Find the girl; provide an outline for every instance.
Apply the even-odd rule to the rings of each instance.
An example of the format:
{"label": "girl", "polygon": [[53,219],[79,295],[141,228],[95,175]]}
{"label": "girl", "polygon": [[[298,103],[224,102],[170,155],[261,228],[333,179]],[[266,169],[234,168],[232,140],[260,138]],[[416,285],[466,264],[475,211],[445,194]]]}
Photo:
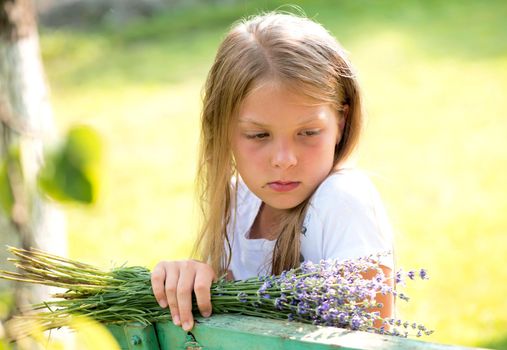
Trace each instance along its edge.
{"label": "girl", "polygon": [[[211,315],[210,286],[215,278],[227,272],[228,278],[243,279],[257,275],[276,274],[299,265],[302,260],[348,259],[391,250],[391,231],[380,199],[371,182],[358,171],[346,167],[345,163],[357,144],[363,120],[359,88],[354,71],[339,44],[322,26],[308,19],[289,14],[269,13],[240,22],[232,28],[220,46],[206,83],[202,116],[201,145],[198,181],[204,218],[194,252],[199,253],[200,260],[161,262],[154,268],[152,275],[153,292],[160,306],[169,307],[174,323],[187,331],[194,327],[191,309],[193,291],[201,314],[205,317]],[[392,316],[392,294],[376,298],[385,305],[379,310],[382,317]],[[390,275],[393,263],[391,256],[380,262],[385,274]]]}

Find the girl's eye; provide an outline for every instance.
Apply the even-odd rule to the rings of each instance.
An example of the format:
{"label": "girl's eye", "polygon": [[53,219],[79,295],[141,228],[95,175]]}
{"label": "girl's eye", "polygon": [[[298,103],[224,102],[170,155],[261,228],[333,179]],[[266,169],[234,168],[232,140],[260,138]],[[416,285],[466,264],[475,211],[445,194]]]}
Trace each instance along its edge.
{"label": "girl's eye", "polygon": [[246,134],[245,135],[247,139],[260,140],[264,139],[268,137],[269,137],[269,133],[263,132],[262,133]]}
{"label": "girl's eye", "polygon": [[309,130],[305,130],[299,133],[303,136],[315,136],[319,134],[320,132],[321,131],[316,129],[313,129]]}

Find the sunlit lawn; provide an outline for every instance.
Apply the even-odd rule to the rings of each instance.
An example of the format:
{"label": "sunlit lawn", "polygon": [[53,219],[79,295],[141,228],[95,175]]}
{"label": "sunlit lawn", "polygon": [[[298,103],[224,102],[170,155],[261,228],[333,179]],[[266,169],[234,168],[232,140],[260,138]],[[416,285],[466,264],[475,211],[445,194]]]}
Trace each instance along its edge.
{"label": "sunlit lawn", "polygon": [[[366,98],[369,121],[360,152],[360,166],[369,172],[383,195],[395,228],[398,264],[404,268],[427,267],[432,277],[428,282],[415,282],[406,289],[412,300],[406,307],[399,303],[402,317],[424,323],[437,331],[428,341],[497,347],[507,347],[507,272],[504,268],[507,242],[507,189],[505,182],[507,171],[507,101],[507,26],[502,14],[507,13],[507,3],[462,1],[391,2],[357,1],[338,2],[299,2],[307,14],[324,23],[344,44],[358,68]],[[95,208],[67,208],[70,256],[105,267],[125,263],[152,266],[159,260],[184,258],[189,255],[198,217],[194,211],[192,192],[196,157],[201,88],[217,45],[230,23],[256,6],[250,4],[226,9],[181,11],[175,14],[164,14],[150,21],[131,25],[120,31],[112,29],[82,33],[42,31],[42,46],[46,69],[52,89],[52,101],[59,131],[77,122],[93,124],[103,135],[107,151],[104,192],[101,201]]]}

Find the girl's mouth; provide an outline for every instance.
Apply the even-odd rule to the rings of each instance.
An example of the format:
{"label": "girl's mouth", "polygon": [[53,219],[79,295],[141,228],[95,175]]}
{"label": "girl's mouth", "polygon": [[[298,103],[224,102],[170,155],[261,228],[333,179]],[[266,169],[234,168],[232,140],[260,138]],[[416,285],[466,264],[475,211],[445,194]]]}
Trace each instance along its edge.
{"label": "girl's mouth", "polygon": [[289,182],[275,181],[277,182],[272,182],[268,183],[268,187],[273,190],[277,192],[288,192],[293,190],[299,186],[301,182]]}

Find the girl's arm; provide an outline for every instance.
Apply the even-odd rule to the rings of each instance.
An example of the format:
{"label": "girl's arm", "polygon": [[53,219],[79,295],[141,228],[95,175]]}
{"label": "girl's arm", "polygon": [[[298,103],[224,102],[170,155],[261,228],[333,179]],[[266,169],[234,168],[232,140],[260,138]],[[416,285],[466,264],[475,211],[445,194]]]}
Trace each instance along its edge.
{"label": "girl's arm", "polygon": [[[380,312],[380,316],[383,318],[389,318],[393,317],[394,305],[394,296],[390,293],[385,295],[377,294],[376,301],[383,304],[383,307],[379,308],[372,308],[367,311],[374,312]],[[386,277],[386,284],[391,287],[394,287],[394,284],[392,276],[392,271],[390,268],[380,264],[380,266]],[[376,271],[372,270],[362,274],[365,279],[373,279],[376,275]],[[374,322],[374,327],[379,328],[382,326],[382,321],[378,320]]]}
{"label": "girl's arm", "polygon": [[[315,194],[310,211],[310,217],[308,223],[310,235],[303,238],[303,248],[306,239],[306,246],[311,247],[302,253],[306,258],[317,260],[323,257],[327,259],[352,259],[392,251],[392,230],[386,213],[378,193],[369,179],[361,173],[353,170],[332,175],[323,183]],[[383,304],[383,308],[372,308],[371,312],[378,311],[383,319],[393,317],[394,309],[394,296],[390,294],[385,295],[377,294],[376,301]],[[392,267],[394,263],[392,255],[381,256],[379,263],[386,277],[386,284],[393,288]],[[376,271],[372,270],[362,275],[365,279],[375,279]],[[382,321],[375,322],[375,327],[381,327]],[[310,236],[312,232],[322,233],[322,238],[317,234]]]}

